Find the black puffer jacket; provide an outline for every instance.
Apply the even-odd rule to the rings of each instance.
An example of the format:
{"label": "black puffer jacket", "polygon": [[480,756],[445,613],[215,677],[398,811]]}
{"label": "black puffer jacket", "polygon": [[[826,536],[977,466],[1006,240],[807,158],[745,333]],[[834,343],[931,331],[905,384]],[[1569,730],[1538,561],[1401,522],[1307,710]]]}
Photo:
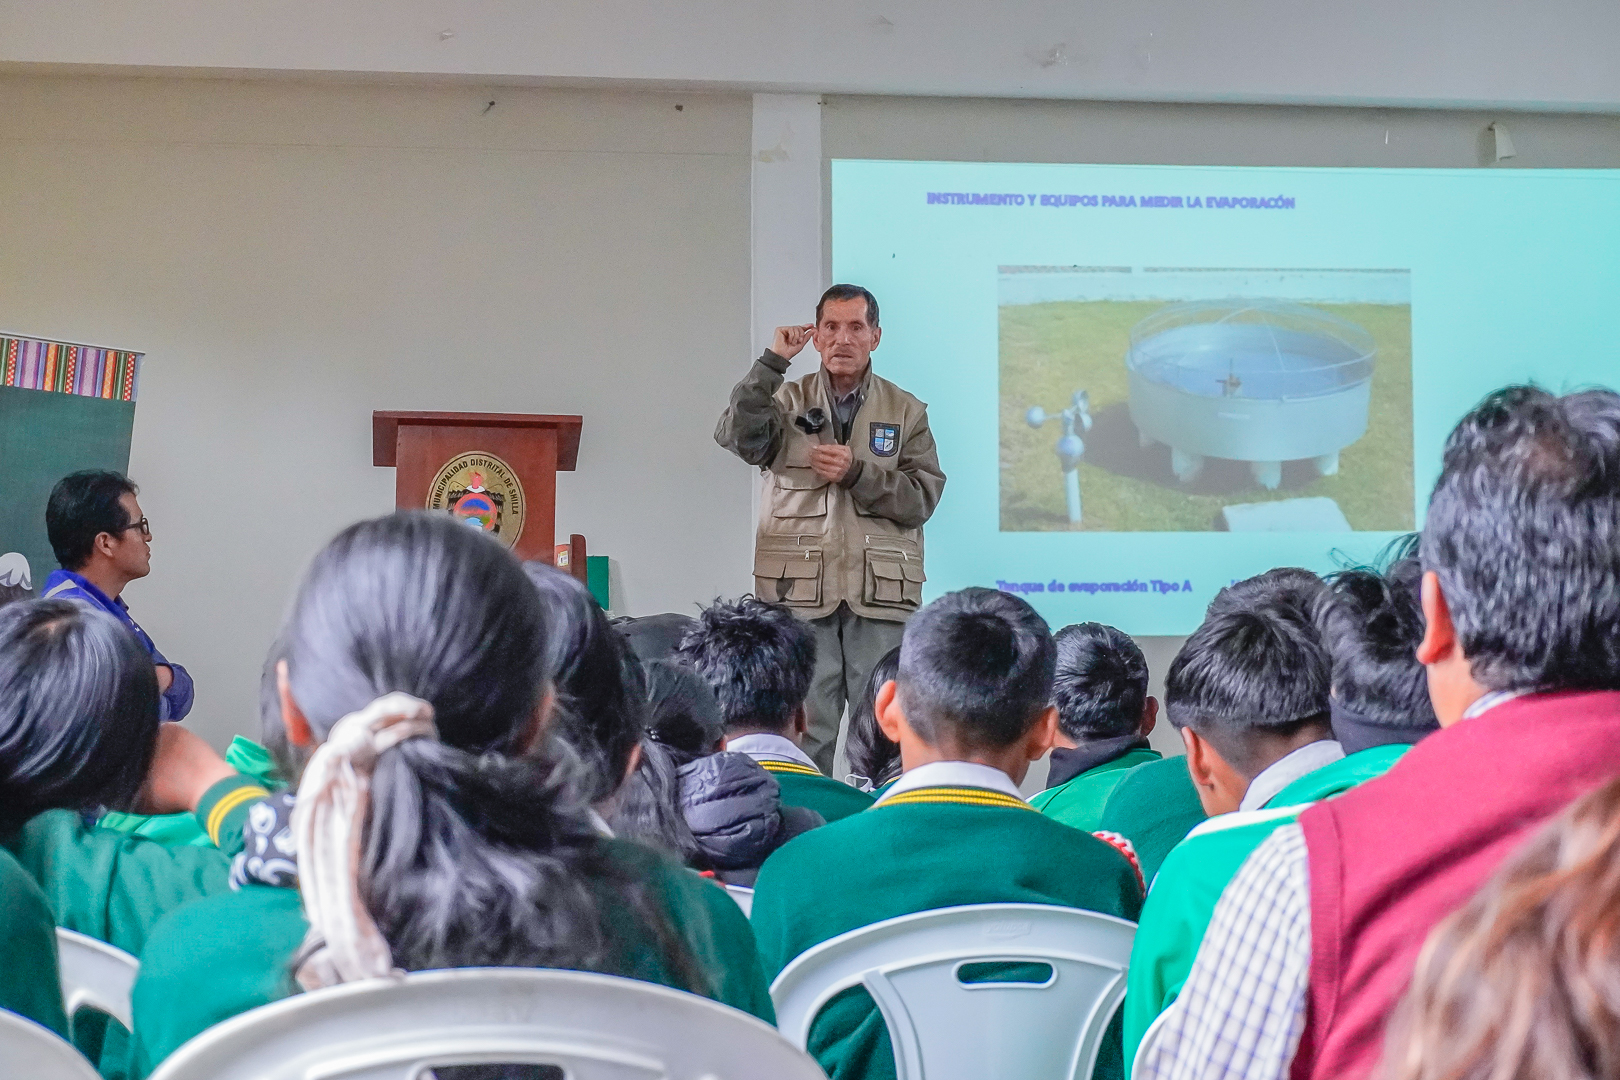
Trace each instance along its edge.
{"label": "black puffer jacket", "polygon": [[825,823],[820,814],[806,809],[781,806],[779,785],[771,774],[746,754],[723,752],[699,758],[679,768],[681,806],[686,821],[697,842],[702,856],[723,882],[752,887],[763,862],[773,851],[794,837]]}

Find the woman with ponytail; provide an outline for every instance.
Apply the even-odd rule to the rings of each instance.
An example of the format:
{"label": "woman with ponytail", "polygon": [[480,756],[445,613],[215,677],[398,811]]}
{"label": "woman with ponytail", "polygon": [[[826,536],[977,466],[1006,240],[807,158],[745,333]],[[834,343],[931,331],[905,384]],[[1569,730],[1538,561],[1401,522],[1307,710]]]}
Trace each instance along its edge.
{"label": "woman with ponytail", "polygon": [[134,1074],[142,1077],[187,1039],[221,1020],[295,992],[404,971],[469,966],[557,967],[617,974],[703,994],[770,1020],[773,1016],[751,931],[726,894],[665,857],[606,835],[571,775],[543,750],[553,710],[546,612],[519,564],[500,545],[445,516],[417,512],[363,522],[344,531],[316,557],[297,594],[273,659],[278,705],[265,733],[299,779],[296,795],[277,796],[256,807],[247,828],[247,847],[232,869],[233,892],[179,910],[154,929],[134,993]]}

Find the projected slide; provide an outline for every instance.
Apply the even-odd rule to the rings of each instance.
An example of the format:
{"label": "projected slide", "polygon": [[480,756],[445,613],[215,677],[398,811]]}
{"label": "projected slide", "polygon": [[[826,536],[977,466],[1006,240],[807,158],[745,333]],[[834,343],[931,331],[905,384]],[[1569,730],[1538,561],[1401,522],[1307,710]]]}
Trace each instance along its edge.
{"label": "projected slide", "polygon": [[1292,564],[1323,571],[1370,559],[1390,540],[1418,527],[1446,432],[1488,390],[1530,379],[1556,390],[1620,382],[1620,353],[1604,326],[1620,285],[1620,179],[1604,171],[1208,168],[841,161],[833,162],[833,279],[868,285],[882,303],[883,344],[873,357],[880,372],[927,401],[949,488],[926,532],[930,595],[976,583],[1020,591],[1057,624],[1091,617],[1144,634],[1189,632],[1219,587],[1274,565]]}

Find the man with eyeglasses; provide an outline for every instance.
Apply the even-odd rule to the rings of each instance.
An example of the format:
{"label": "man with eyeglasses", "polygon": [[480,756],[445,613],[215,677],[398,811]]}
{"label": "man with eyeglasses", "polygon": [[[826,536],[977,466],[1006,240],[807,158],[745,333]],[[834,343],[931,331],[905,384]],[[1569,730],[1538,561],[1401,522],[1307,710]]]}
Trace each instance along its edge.
{"label": "man with eyeglasses", "polygon": [[151,531],[137,501],[137,487],[119,472],[86,469],[59,480],[52,492],[46,510],[47,535],[61,569],[53,571],[46,580],[43,597],[73,600],[107,612],[129,627],[153,659],[160,693],[159,714],[162,720],[179,721],[191,711],[194,694],[193,681],[184,668],[164,657],[144,630],[134,621],[121,594],[127,583],[149,575]]}

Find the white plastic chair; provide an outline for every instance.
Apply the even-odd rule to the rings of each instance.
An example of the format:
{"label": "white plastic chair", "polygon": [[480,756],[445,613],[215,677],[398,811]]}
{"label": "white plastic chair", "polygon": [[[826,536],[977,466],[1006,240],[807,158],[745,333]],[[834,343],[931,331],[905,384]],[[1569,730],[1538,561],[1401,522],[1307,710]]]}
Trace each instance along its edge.
{"label": "white plastic chair", "polygon": [[513,968],[473,968],[415,973],[395,978],[369,980],[298,995],[224,1021],[187,1042],[149,1077],[158,1080],[416,1080],[434,1066],[508,1063],[557,1065],[573,1080],[826,1080],[814,1061],[757,1018],[704,998],[639,981],[582,972]]}
{"label": "white plastic chair", "polygon": [[1131,1064],[1128,1078],[1137,1076],[1144,1067],[1150,1053],[1159,1040],[1167,1020],[1175,1006],[1175,1001],[1156,1017],[1145,1032]]}
{"label": "white plastic chair", "polygon": [[65,1011],[70,1023],[78,1009],[87,1007],[104,1013],[114,1018],[128,1030],[132,1029],[131,991],[139,970],[137,958],[120,949],[78,932],[59,927],[56,931],[60,974]]}
{"label": "white plastic chair", "polygon": [[4,1076],[33,1080],[100,1080],[97,1070],[70,1044],[49,1030],[15,1013],[0,1009],[0,1062],[4,1062]]}
{"label": "white plastic chair", "polygon": [[[959,1078],[1089,1078],[1106,1028],[1122,1000],[1135,923],[1073,908],[1023,904],[988,904],[937,909],[887,920],[833,938],[800,955],[779,974],[771,988],[781,1032],[797,1046],[805,1047],[813,1020],[833,996],[853,986],[864,986],[883,1015],[895,1053],[898,1080],[955,1080]],[[1000,961],[1050,964],[1051,974],[1045,983],[961,982],[963,965]]]}
{"label": "white plastic chair", "polygon": [[737,904],[745,916],[751,916],[751,910],[755,891],[749,887],[725,884],[725,890]]}

